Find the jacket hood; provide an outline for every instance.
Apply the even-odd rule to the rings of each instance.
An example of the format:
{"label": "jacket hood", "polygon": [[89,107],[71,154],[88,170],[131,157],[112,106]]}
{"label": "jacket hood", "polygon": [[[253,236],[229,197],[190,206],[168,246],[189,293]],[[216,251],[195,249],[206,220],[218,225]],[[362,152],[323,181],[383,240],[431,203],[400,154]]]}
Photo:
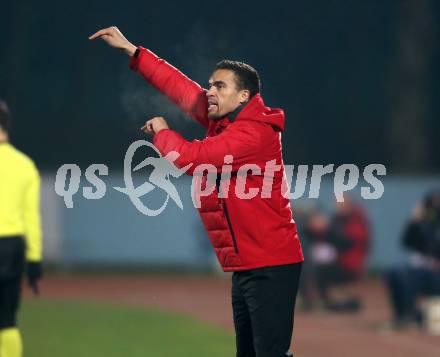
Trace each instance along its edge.
{"label": "jacket hood", "polygon": [[283,131],[285,126],[285,117],[284,112],[282,109],[266,107],[260,94],[256,94],[244,107],[237,115],[236,120],[247,120],[256,121],[268,124],[274,127],[275,130],[279,131]]}

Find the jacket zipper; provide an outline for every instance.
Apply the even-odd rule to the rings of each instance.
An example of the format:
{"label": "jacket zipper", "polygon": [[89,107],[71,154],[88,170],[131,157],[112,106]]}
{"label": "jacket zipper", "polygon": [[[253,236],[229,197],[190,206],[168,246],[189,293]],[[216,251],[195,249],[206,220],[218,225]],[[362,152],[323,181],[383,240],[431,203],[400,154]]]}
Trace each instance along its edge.
{"label": "jacket zipper", "polygon": [[[228,212],[226,203],[225,199],[220,199],[219,197],[219,203],[222,207],[224,215],[226,219],[231,235],[233,242],[234,250],[237,255],[239,253],[235,235],[231,224],[230,217]],[[217,193],[219,196],[220,192],[220,186],[221,182],[220,175],[218,175],[216,179],[216,185]]]}
{"label": "jacket zipper", "polygon": [[222,205],[224,214],[227,221],[228,226],[232,237],[235,253],[237,254],[239,253],[235,235],[232,227],[229,214],[227,208],[225,200],[223,200]]}

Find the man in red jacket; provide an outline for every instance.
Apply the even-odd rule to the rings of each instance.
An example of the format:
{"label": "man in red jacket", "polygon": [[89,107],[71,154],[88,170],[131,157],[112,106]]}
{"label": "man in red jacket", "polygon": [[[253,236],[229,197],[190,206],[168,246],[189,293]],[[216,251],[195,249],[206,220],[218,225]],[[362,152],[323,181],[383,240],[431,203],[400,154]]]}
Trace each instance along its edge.
{"label": "man in red jacket", "polygon": [[[283,194],[286,189],[284,168],[282,159],[281,134],[284,128],[284,114],[282,110],[266,107],[260,94],[260,81],[257,72],[250,66],[241,62],[225,60],[218,63],[209,80],[209,89],[205,90],[178,70],[143,47],[136,47],[125,38],[115,26],[96,32],[90,39],[101,38],[111,46],[122,50],[131,57],[130,68],[136,71],[152,85],[167,96],[186,113],[207,128],[206,139],[189,142],[176,132],[170,129],[165,119],[160,116],[149,120],[142,129],[148,133],[154,135],[153,142],[163,156],[175,151],[179,154],[174,163],[179,168],[192,164],[188,174],[201,174],[201,189],[209,194],[198,192],[199,212],[220,263],[224,271],[232,271],[232,301],[237,347],[237,356],[279,357],[288,355],[293,329],[294,309],[303,255],[289,201]],[[205,189],[211,184],[208,173],[214,173],[217,178],[211,190]],[[229,167],[229,172],[221,172],[225,162]],[[200,165],[208,169],[197,172]]]}

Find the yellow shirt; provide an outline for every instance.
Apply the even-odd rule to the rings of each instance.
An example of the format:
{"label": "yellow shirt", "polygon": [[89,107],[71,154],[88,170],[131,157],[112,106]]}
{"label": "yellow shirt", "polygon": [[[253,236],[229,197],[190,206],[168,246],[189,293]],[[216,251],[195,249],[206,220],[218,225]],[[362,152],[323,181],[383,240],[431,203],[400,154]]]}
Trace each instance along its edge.
{"label": "yellow shirt", "polygon": [[31,159],[16,149],[10,143],[0,143],[0,239],[8,236],[17,235],[22,235],[25,237],[27,246],[26,255],[27,260],[35,262],[41,261],[42,255],[42,234],[40,212],[40,179],[38,171]]}

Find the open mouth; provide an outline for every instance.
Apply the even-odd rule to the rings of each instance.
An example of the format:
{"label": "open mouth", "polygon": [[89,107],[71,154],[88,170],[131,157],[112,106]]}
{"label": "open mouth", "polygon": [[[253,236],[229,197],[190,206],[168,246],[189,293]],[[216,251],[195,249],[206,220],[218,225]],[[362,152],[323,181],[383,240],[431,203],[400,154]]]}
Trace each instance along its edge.
{"label": "open mouth", "polygon": [[218,105],[216,101],[212,100],[208,100],[208,111],[210,111],[214,109],[218,108]]}

